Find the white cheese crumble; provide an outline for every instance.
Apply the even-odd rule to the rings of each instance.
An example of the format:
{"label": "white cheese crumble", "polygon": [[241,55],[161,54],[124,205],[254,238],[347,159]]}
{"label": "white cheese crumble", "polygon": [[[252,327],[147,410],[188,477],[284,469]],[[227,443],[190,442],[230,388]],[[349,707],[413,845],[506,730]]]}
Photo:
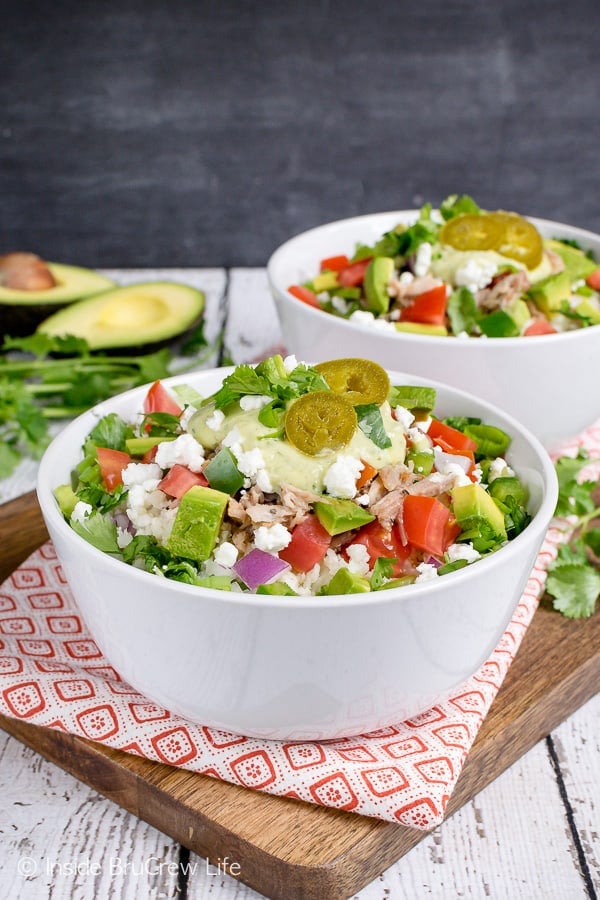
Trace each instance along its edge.
{"label": "white cheese crumble", "polygon": [[240,398],[240,406],[242,410],[246,411],[260,409],[272,400],[271,396],[263,395],[247,395]]}
{"label": "white cheese crumble", "polygon": [[92,513],[93,509],[91,505],[81,500],[76,503],[71,515],[71,520],[80,524],[84,524],[84,520]]}
{"label": "white cheese crumble", "polygon": [[404,407],[399,405],[394,408],[395,419],[401,423],[405,431],[409,430],[415,420],[415,416],[410,411]]}
{"label": "white cheese crumble", "polygon": [[350,303],[342,297],[336,296],[331,297],[331,303],[334,309],[340,313],[340,314],[345,315],[350,307]]}
{"label": "white cheese crumble", "polygon": [[433,580],[438,577],[436,565],[423,562],[416,567],[419,574],[416,579],[416,582],[425,582]]}
{"label": "white cheese crumble", "polygon": [[272,526],[259,526],[254,533],[254,543],[257,548],[266,552],[276,553],[288,546],[291,540],[292,535],[284,525],[278,523]]}
{"label": "white cheese crumble", "polygon": [[497,263],[486,260],[478,260],[474,258],[469,258],[465,264],[456,270],[454,278],[454,282],[456,286],[465,286],[474,293],[488,285],[495,274],[497,270]]}
{"label": "white cheese crumble", "polygon": [[225,540],[214,550],[213,557],[216,564],[225,568],[231,568],[237,560],[238,556],[238,551],[234,544]]}
{"label": "white cheese crumble", "polygon": [[324,485],[326,490],[330,495],[342,498],[351,499],[356,495],[357,491],[356,482],[364,466],[360,459],[345,455],[340,455],[328,470],[324,477]]}
{"label": "white cheese crumble", "polygon": [[505,459],[501,457],[498,457],[491,462],[488,473],[488,482],[492,482],[496,477],[511,477],[515,475],[514,470],[507,464]]}
{"label": "white cheese crumble", "polygon": [[216,409],[206,420],[206,426],[211,430],[215,432],[219,430],[223,423],[225,419],[225,415],[222,410]]}
{"label": "white cheese crumble", "polygon": [[413,265],[414,274],[418,277],[426,275],[430,267],[432,258],[432,245],[428,242],[424,242],[418,246],[416,254],[415,261]]}
{"label": "white cheese crumble", "polygon": [[291,354],[284,358],[283,363],[286,373],[290,374],[293,370],[297,367],[298,363],[295,355]]}
{"label": "white cheese crumble", "polygon": [[394,323],[382,318],[375,318],[372,312],[361,310],[357,310],[351,314],[348,320],[361,326],[376,330],[387,332],[397,332]]}
{"label": "white cheese crumble", "polygon": [[450,545],[447,549],[446,553],[449,562],[453,562],[459,560],[465,560],[469,563],[473,562],[480,558],[480,553],[474,549],[472,542],[460,544],[460,543]]}
{"label": "white cheese crumble", "polygon": [[415,279],[413,273],[409,271],[406,271],[401,273],[398,280],[400,284],[404,285],[408,285]]}
{"label": "white cheese crumble", "polygon": [[362,544],[350,544],[346,549],[349,559],[348,568],[352,573],[360,575],[368,575],[370,570],[369,561],[369,554],[366,546]]}
{"label": "white cheese crumble", "polygon": [[158,444],[155,459],[157,464],[162,468],[171,468],[176,464],[182,465],[196,473],[201,471],[204,460],[204,450],[201,444],[191,434],[185,433],[180,435],[173,441],[164,441]]}
{"label": "white cheese crumble", "polygon": [[142,484],[133,484],[129,489],[127,497],[127,514],[138,534],[153,535],[160,543],[165,543],[169,537],[177,511],[177,506],[171,506],[172,502],[163,491],[156,489],[157,479],[148,479]]}
{"label": "white cheese crumble", "polygon": [[129,463],[122,471],[122,480],[125,487],[130,488],[135,485],[142,485],[149,481],[153,482],[155,487],[162,478],[162,473],[160,465],[153,463],[148,464],[142,463]]}
{"label": "white cheese crumble", "polygon": [[424,431],[419,428],[418,424],[412,427],[407,430],[407,436],[410,441],[413,448],[419,452],[430,451],[432,447],[432,441]]}

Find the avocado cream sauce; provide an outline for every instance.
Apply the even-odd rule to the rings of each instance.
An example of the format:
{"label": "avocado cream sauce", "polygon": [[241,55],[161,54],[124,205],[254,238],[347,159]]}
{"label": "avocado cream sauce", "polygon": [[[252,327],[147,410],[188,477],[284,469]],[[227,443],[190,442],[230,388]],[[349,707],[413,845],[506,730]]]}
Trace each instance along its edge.
{"label": "avocado cream sauce", "polygon": [[529,279],[532,283],[552,274],[552,268],[548,255],[544,252],[541,263],[534,270],[528,270],[520,263],[515,260],[500,254],[492,250],[486,251],[480,250],[462,251],[446,246],[441,247],[437,246],[434,251],[431,266],[432,275],[450,284],[454,284],[457,270],[463,267],[471,260],[483,264],[488,263],[499,268],[507,266],[523,269],[527,272]]}
{"label": "avocado cream sauce", "polygon": [[327,471],[340,455],[346,455],[361,459],[379,469],[385,465],[404,462],[406,450],[405,432],[402,424],[393,419],[388,402],[380,406],[384,425],[392,446],[380,450],[358,427],[350,442],[342,449],[325,451],[316,456],[309,456],[299,451],[286,440],[271,438],[259,439],[274,430],[258,423],[258,410],[242,411],[238,404],[232,405],[221,426],[214,430],[205,423],[214,411],[212,406],[201,409],[190,420],[188,429],[206,449],[213,450],[233,428],[238,428],[244,452],[257,447],[262,454],[267,472],[274,490],[278,491],[283,483],[288,483],[302,489],[320,493],[324,488],[324,477]]}

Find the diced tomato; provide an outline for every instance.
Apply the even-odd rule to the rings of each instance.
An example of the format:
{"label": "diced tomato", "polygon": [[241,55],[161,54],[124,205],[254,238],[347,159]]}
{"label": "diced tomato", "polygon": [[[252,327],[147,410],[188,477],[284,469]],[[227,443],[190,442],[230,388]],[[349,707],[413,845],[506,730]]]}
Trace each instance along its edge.
{"label": "diced tomato", "polygon": [[181,416],[183,410],[177,403],[160,381],[155,381],[148,391],[143,405],[144,413],[149,414],[154,412],[171,414],[178,417]]}
{"label": "diced tomato", "polygon": [[428,429],[427,433],[437,445],[448,452],[452,450],[467,451],[475,451],[478,443],[460,431],[436,419],[433,419]]}
{"label": "diced tomato", "polygon": [[156,444],[148,450],[142,457],[142,463],[148,464],[154,462],[157,452],[158,448],[158,444]]}
{"label": "diced tomato", "polygon": [[123,483],[122,478],[122,471],[131,461],[131,457],[128,453],[108,448],[103,448],[99,447],[97,450],[97,456],[99,464],[102,481],[106,489],[111,492],[119,485]]}
{"label": "diced tomato", "polygon": [[449,508],[436,498],[410,494],[405,497],[403,508],[403,523],[407,538],[411,545],[438,558],[442,557],[446,549],[454,540],[460,531],[460,527],[456,522]]}
{"label": "diced tomato", "polygon": [[556,333],[556,329],[544,318],[534,320],[524,331],[523,336],[532,336],[550,334]]}
{"label": "diced tomato", "polygon": [[587,285],[596,291],[600,291],[600,267],[587,276],[586,281]]}
{"label": "diced tomato", "polygon": [[340,286],[347,287],[357,286],[363,283],[366,269],[372,258],[363,259],[351,264],[338,272],[338,282]]}
{"label": "diced tomato", "polygon": [[205,476],[201,473],[195,473],[186,467],[180,464],[175,464],[160,482],[157,487],[165,493],[172,497],[179,499],[193,486],[208,486],[208,482]]}
{"label": "diced tomato", "polygon": [[360,489],[365,484],[373,478],[377,474],[377,469],[368,463],[364,460],[361,460],[363,468],[356,482],[356,487]]}
{"label": "diced tomato", "polygon": [[334,271],[338,272],[350,266],[350,259],[345,255],[337,255],[322,260],[320,264],[320,271]]}
{"label": "diced tomato", "polygon": [[309,515],[293,529],[291,540],[287,547],[279,552],[279,557],[290,564],[295,571],[302,572],[307,572],[324,557],[331,543],[331,537],[315,515]]}
{"label": "diced tomato", "polygon": [[394,566],[393,576],[397,577],[405,572],[407,560],[411,552],[411,548],[407,545],[403,545],[395,528],[387,531],[377,519],[362,527],[347,545],[363,544],[366,548],[369,556],[369,562],[371,569],[378,558],[398,558],[398,563]]}
{"label": "diced tomato", "polygon": [[287,288],[289,293],[290,293],[298,299],[307,304],[316,308],[321,309],[319,302],[315,293],[309,289],[301,285],[293,285]]}
{"label": "diced tomato", "polygon": [[427,324],[438,325],[443,325],[445,321],[447,302],[447,297],[446,286],[442,284],[415,297],[412,303],[401,311],[400,320],[404,321]]}

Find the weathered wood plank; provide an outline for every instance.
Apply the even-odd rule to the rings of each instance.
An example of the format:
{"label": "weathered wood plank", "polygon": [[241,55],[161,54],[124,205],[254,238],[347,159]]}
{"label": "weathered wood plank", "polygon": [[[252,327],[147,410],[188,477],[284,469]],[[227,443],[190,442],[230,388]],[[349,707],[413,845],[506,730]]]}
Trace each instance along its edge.
{"label": "weathered wood plank", "polygon": [[265,269],[235,269],[230,270],[228,293],[228,311],[224,342],[226,355],[236,363],[249,362],[268,353],[272,349],[277,348],[281,341],[281,332],[274,301],[269,288]]}

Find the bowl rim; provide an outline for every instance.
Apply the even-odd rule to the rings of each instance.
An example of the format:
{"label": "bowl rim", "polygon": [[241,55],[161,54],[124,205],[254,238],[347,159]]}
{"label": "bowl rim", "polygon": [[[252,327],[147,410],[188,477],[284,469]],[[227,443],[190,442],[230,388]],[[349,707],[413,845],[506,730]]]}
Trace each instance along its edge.
{"label": "bowl rim", "polygon": [[[540,441],[512,416],[494,405],[468,392],[439,382],[396,370],[386,369],[391,377],[411,378],[450,394],[452,399],[470,402],[474,401],[501,423],[513,437],[519,434],[535,454],[537,464],[535,469],[542,478],[542,498],[539,508],[525,530],[489,556],[449,574],[454,585],[483,577],[487,571],[491,574],[497,565],[510,564],[510,558],[518,553],[523,544],[542,531],[542,539],[554,512],[558,496],[558,481],[552,460]],[[52,440],[41,458],[37,479],[36,492],[44,518],[65,539],[73,542],[94,561],[106,566],[117,575],[126,567],[129,577],[147,584],[150,577],[155,584],[158,576],[130,565],[96,548],[75,532],[63,518],[53,494],[55,463],[60,461],[64,447],[69,447],[75,439],[80,451],[82,439],[74,437],[87,421],[86,434],[91,430],[95,421],[112,411],[113,403],[141,399],[149,387],[150,382],[100,402],[75,418]],[[401,602],[405,599],[423,594],[441,595],[446,589],[444,580],[416,583],[398,588],[357,594],[323,595],[260,595],[253,592],[219,591],[165,579],[161,580],[167,596],[207,598],[231,605],[251,605],[263,608],[308,609],[326,609]],[[224,377],[234,370],[235,366],[207,368],[160,379],[167,388],[188,383],[190,379]]]}
{"label": "bowl rim", "polygon": [[[522,336],[508,337],[481,337],[464,339],[458,338],[454,335],[428,335],[409,332],[398,332],[394,334],[383,331],[374,331],[340,316],[333,316],[325,311],[303,304],[302,308],[309,317],[320,317],[326,315],[337,322],[342,329],[347,328],[354,332],[366,333],[384,339],[408,341],[427,346],[447,345],[448,338],[459,340],[459,347],[476,346],[483,342],[486,348],[491,347],[491,352],[499,352],[498,347],[514,348],[523,346]],[[420,209],[406,209],[376,212],[330,221],[298,233],[289,238],[275,249],[269,258],[266,268],[269,282],[277,300],[298,305],[300,301],[289,293],[287,286],[277,281],[273,273],[274,268],[279,265],[282,257],[293,249],[295,244],[318,235],[320,231],[334,230],[342,225],[366,223],[386,217],[398,216],[406,219],[419,214]],[[598,244],[600,249],[600,234],[579,227],[556,221],[537,217],[525,216],[533,225],[550,229],[554,228],[566,230],[574,237],[579,237]],[[535,346],[543,346],[558,339],[562,341],[571,340],[581,340],[581,336],[600,329],[600,324],[554,334],[536,335]]]}

